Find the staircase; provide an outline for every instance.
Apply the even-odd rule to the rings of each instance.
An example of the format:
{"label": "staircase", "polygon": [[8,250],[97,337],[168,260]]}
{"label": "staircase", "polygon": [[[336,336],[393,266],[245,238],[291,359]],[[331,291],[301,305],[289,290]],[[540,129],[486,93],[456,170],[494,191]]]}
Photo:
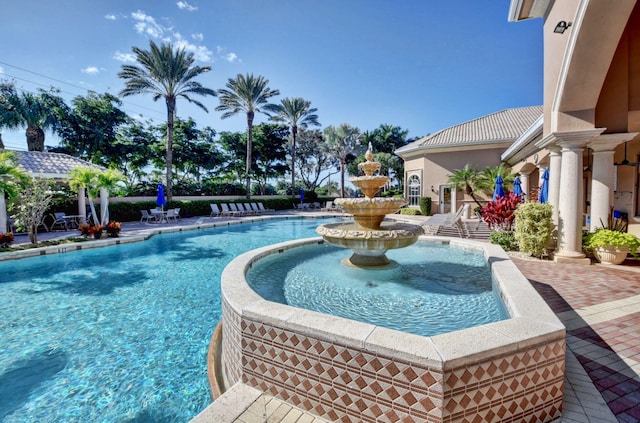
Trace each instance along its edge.
{"label": "staircase", "polygon": [[[463,224],[465,228],[466,233],[469,235],[469,239],[482,240],[487,241],[489,238],[490,230],[487,224],[483,222],[478,223],[478,219],[463,219]],[[435,235],[443,236],[456,237],[460,237],[460,236],[456,228],[452,227],[440,227]]]}

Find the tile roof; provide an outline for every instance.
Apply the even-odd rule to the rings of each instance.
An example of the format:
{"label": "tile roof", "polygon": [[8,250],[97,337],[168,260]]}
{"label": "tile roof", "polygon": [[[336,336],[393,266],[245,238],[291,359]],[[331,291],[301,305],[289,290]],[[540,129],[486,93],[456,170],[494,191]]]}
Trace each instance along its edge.
{"label": "tile roof", "polygon": [[469,121],[444,129],[415,141],[397,150],[398,153],[425,148],[456,147],[461,146],[495,144],[514,141],[528,129],[543,113],[543,106],[531,106],[525,107],[508,109],[497,112]]}
{"label": "tile roof", "polygon": [[34,151],[13,151],[16,155],[18,164],[27,172],[37,176],[51,178],[68,178],[72,168],[81,166],[86,167],[98,167],[86,161],[66,154]]}

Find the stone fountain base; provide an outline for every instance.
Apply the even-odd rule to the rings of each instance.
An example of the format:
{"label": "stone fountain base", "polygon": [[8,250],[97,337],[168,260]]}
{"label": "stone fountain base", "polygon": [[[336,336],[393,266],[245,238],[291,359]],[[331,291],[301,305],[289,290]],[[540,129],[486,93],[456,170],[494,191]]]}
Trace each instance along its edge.
{"label": "stone fountain base", "polygon": [[354,222],[347,223],[334,223],[324,224],[318,227],[316,232],[322,236],[326,242],[340,247],[353,249],[353,255],[345,263],[360,267],[374,267],[387,266],[393,263],[385,256],[388,250],[406,247],[415,243],[419,236],[423,234],[423,230],[420,226],[397,222],[384,222],[379,228],[374,230],[363,227]]}

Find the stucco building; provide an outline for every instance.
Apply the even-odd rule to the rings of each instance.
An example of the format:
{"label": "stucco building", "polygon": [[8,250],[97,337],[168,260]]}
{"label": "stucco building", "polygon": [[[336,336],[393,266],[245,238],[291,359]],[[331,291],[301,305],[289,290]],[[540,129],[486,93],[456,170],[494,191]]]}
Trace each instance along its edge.
{"label": "stucco building", "polygon": [[[511,165],[520,176],[527,188],[537,185],[542,170],[548,167],[550,172],[549,201],[554,206],[554,219],[559,233],[555,260],[585,262],[581,246],[582,229],[586,226],[593,230],[608,219],[611,212],[628,219],[630,232],[640,235],[640,170],[640,3],[635,0],[511,0],[508,20],[515,22],[535,18],[543,18],[544,76],[542,116],[521,132],[517,139],[502,151],[498,160],[488,164],[494,166],[503,161]],[[420,165],[418,157],[410,157],[399,151],[406,164],[407,187],[410,191],[411,177],[419,171],[426,176],[432,175],[433,164],[425,158]],[[465,157],[464,162],[475,164],[491,150],[485,147],[486,152],[481,154],[469,148],[462,148],[458,154]],[[430,192],[430,182],[421,191],[423,195],[434,195]],[[454,204],[465,200],[456,198]]]}

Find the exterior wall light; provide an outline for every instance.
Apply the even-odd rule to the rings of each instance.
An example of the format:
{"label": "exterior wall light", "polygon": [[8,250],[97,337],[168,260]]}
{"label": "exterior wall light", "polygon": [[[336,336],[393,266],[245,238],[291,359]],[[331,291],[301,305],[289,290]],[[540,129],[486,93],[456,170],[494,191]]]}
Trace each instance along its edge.
{"label": "exterior wall light", "polygon": [[560,20],[554,29],[554,33],[556,33],[563,34],[572,24],[571,22],[561,21]]}

